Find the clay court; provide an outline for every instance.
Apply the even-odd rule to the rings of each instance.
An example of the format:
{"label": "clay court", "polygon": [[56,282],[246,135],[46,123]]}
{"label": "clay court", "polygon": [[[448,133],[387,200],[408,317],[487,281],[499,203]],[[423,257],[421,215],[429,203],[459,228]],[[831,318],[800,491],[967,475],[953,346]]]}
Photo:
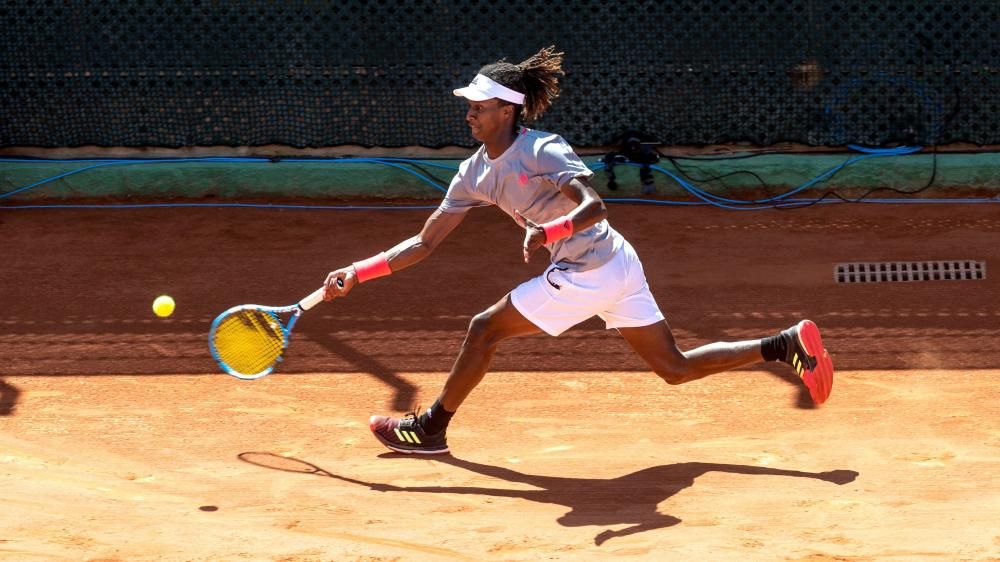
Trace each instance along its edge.
{"label": "clay court", "polygon": [[[437,396],[471,317],[545,265],[540,252],[529,266],[520,261],[521,230],[495,209],[475,211],[435,255],[409,271],[358,288],[346,299],[322,305],[302,316],[280,370],[256,382],[220,375],[205,343],[214,315],[236,303],[290,304],[319,285],[329,269],[388,247],[418,231],[428,211],[289,211],[242,209],[21,210],[0,215],[5,249],[0,279],[3,410],[0,461],[5,507],[0,513],[0,557],[11,560],[364,560],[1000,560],[1000,414],[996,398],[1000,392],[1000,283],[991,270],[985,280],[836,284],[833,273],[836,262],[968,259],[997,264],[1000,224],[994,206],[842,205],[747,213],[618,205],[610,207],[610,219],[643,256],[650,284],[683,349],[712,341],[762,337],[807,316],[819,324],[838,370],[831,399],[818,409],[784,364],[736,371],[673,387],[648,372],[619,336],[594,319],[555,339],[544,335],[503,343],[491,372],[456,417],[448,436],[453,455],[425,460],[389,453],[371,437],[365,422],[372,413],[404,412]],[[174,296],[179,309],[167,320],[154,317],[149,304],[161,292]]]}

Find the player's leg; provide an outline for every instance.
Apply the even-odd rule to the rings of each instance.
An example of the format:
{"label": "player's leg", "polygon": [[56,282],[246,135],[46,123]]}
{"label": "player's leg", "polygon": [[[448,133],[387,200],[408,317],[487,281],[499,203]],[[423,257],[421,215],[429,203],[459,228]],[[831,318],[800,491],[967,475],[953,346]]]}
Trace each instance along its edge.
{"label": "player's leg", "polygon": [[681,384],[702,378],[709,375],[768,360],[783,361],[795,368],[817,405],[826,401],[832,388],[833,368],[832,361],[821,340],[818,329],[812,321],[806,320],[769,338],[736,342],[715,342],[684,352],[678,348],[668,325],[665,320],[647,326],[622,328],[617,329],[634,350],[647,362],[657,375],[670,384]]}
{"label": "player's leg", "polygon": [[833,366],[814,322],[806,320],[773,336],[759,340],[711,343],[689,351],[681,351],[677,346],[670,329],[649,289],[639,259],[628,244],[622,250],[623,265],[620,274],[624,280],[624,294],[599,314],[606,322],[608,328],[616,328],[631,346],[661,378],[671,384],[680,384],[699,379],[712,374],[763,361],[784,361],[794,368],[807,386],[814,401],[819,404],[826,400],[832,387]]}
{"label": "player's leg", "polygon": [[426,454],[439,454],[448,452],[446,429],[450,419],[471,392],[482,380],[489,367],[498,344],[509,338],[538,333],[542,330],[525,318],[511,302],[509,294],[495,304],[472,319],[464,341],[442,392],[431,408],[419,416],[414,413],[400,419],[383,416],[371,416],[370,427],[377,438],[390,449],[398,452]]}
{"label": "player's leg", "polygon": [[683,353],[677,346],[669,326],[665,319],[653,324],[639,327],[619,327],[618,331],[636,352],[662,379],[670,384],[681,384],[702,378],[706,376],[762,361],[760,340],[712,343]]}
{"label": "player's leg", "polygon": [[448,412],[455,412],[471,392],[481,381],[489,367],[498,344],[509,338],[540,333],[541,329],[523,316],[521,312],[511,303],[511,295],[509,294],[490,308],[474,317],[471,322],[464,341],[438,401]]}

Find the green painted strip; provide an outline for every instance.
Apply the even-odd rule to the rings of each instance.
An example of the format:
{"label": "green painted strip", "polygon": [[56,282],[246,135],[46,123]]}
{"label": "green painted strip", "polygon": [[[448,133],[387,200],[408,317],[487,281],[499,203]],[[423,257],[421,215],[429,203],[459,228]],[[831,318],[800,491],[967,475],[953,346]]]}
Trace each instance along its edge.
{"label": "green painted strip", "polygon": [[[216,197],[222,199],[269,197],[330,199],[359,197],[388,199],[397,198],[439,200],[443,193],[404,171],[373,163],[322,163],[285,160],[277,163],[227,163],[207,162],[139,164],[98,168],[72,175],[10,197],[7,201],[120,197],[147,199]],[[692,178],[701,179],[744,171],[754,172],[768,184],[763,190],[751,174],[736,174],[719,181],[694,182],[712,193],[739,198],[764,193],[777,194],[798,186],[857,155],[844,153],[830,155],[774,154],[734,160],[677,160],[678,165]],[[870,158],[847,167],[829,180],[818,185],[812,193],[833,190],[846,196],[880,186],[912,191],[924,186],[932,175],[933,154]],[[977,193],[1000,191],[1000,153],[958,154],[938,154],[935,192],[942,190]],[[6,193],[44,179],[89,165],[84,163],[56,164],[47,162],[13,163],[0,161],[0,193]],[[638,167],[620,166],[615,169],[619,190],[609,191],[604,171],[597,172],[592,184],[604,196],[632,197],[640,194]],[[657,195],[675,197],[685,193],[671,178],[654,171]],[[453,171],[424,167],[444,183],[450,182]],[[658,165],[681,175],[675,166],[664,159]],[[600,163],[600,157],[584,158],[588,164]],[[434,161],[457,166],[460,160]]]}

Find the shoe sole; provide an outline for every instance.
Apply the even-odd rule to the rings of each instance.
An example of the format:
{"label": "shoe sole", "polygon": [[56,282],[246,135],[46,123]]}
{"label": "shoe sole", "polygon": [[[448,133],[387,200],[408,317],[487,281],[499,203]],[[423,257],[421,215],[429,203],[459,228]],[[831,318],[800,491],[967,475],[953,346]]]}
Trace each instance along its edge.
{"label": "shoe sole", "polygon": [[807,354],[815,358],[816,362],[815,368],[804,372],[802,378],[807,387],[814,402],[818,405],[824,403],[828,398],[832,390],[834,369],[832,360],[824,346],[818,327],[811,320],[805,320],[800,323],[798,334],[799,342]]}
{"label": "shoe sole", "polygon": [[406,454],[435,455],[449,453],[447,446],[443,449],[435,449],[431,450],[423,449],[406,449],[399,447],[388,441],[375,431],[373,427],[369,426],[372,433],[384,446],[394,452]]}

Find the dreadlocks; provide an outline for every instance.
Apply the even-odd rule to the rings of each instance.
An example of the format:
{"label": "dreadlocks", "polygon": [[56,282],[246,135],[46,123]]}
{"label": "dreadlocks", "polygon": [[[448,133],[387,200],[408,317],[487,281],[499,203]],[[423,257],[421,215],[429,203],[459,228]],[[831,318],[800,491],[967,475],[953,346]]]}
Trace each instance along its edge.
{"label": "dreadlocks", "polygon": [[511,64],[504,59],[484,67],[478,72],[504,86],[525,94],[524,106],[517,106],[517,112],[522,121],[531,122],[541,117],[559,94],[558,76],[565,74],[561,67],[564,52],[554,52],[554,45],[542,49],[524,61],[518,64]]}

